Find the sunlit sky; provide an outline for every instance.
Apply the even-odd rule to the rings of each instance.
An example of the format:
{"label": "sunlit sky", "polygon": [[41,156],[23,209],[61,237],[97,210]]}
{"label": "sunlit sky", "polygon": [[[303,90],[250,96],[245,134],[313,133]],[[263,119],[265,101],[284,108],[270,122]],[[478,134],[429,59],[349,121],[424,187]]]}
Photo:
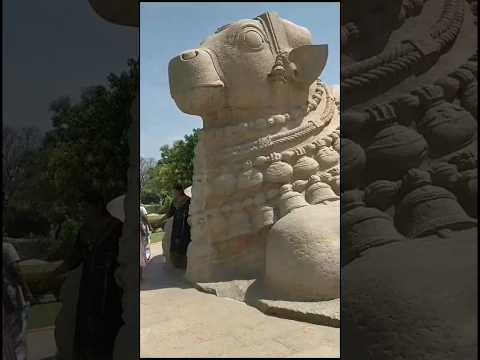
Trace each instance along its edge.
{"label": "sunlit sky", "polygon": [[198,47],[200,42],[212,34],[221,26],[243,19],[253,18],[267,11],[275,11],[282,17],[311,30],[314,44],[329,44],[329,57],[321,78],[329,84],[338,84],[340,79],[340,3],[273,3],[262,2],[240,3],[148,3],[142,2],[140,12],[140,68],[141,74],[140,97],[141,143],[140,153],[142,157],[159,159],[160,155],[159,148],[163,145],[172,143],[183,138],[185,134],[191,133],[193,129],[202,127],[202,121],[200,117],[183,114],[176,106],[170,95],[168,76],[168,61],[186,50]]}

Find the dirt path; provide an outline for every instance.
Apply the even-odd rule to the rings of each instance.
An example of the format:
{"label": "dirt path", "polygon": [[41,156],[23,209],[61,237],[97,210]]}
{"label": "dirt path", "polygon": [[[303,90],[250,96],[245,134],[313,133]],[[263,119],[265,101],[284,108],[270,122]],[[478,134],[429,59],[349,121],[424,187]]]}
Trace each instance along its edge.
{"label": "dirt path", "polygon": [[340,334],[339,329],[310,324],[267,316],[256,309],[240,302],[203,293],[191,287],[182,277],[182,272],[167,266],[161,253],[162,249],[160,243],[152,245],[153,260],[147,267],[140,297],[141,307],[141,337],[140,341],[141,357],[324,357],[339,357]]}

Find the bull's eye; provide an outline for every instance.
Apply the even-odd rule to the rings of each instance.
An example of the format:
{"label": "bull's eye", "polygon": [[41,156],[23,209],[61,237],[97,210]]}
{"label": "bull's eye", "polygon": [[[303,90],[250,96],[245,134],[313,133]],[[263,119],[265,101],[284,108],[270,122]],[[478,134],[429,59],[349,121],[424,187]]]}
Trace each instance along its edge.
{"label": "bull's eye", "polygon": [[257,49],[263,46],[263,40],[262,35],[257,32],[252,30],[244,33],[244,42],[246,46],[252,49]]}
{"label": "bull's eye", "polygon": [[239,42],[240,47],[248,51],[260,50],[263,48],[265,41],[262,35],[259,31],[255,29],[249,29],[244,31],[237,35]]}

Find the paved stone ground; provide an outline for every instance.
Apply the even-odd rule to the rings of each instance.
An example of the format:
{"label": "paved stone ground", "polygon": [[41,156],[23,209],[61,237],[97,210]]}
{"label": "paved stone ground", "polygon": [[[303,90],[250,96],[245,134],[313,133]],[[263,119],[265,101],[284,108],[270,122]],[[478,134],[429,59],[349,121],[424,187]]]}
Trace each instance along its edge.
{"label": "paved stone ground", "polygon": [[254,308],[237,301],[219,297],[201,292],[195,289],[183,279],[181,271],[171,268],[164,263],[161,244],[152,244],[152,253],[154,257],[146,269],[140,295],[141,309],[140,319],[141,332],[140,336],[141,357],[307,357],[326,358],[339,357],[340,335],[339,329],[268,316]]}
{"label": "paved stone ground", "polygon": [[29,330],[27,334],[27,342],[28,360],[43,360],[47,359],[54,358],[56,351],[56,346],[54,332],[54,326],[39,329]]}

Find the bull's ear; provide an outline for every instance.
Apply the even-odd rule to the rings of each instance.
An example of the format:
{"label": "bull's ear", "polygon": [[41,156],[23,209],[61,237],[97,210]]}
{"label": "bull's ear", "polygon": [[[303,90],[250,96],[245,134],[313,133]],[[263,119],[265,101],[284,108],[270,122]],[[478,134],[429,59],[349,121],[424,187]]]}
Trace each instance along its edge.
{"label": "bull's ear", "polygon": [[324,44],[325,45],[305,45],[292,49],[289,54],[289,60],[295,64],[295,69],[293,77],[298,81],[309,85],[319,77],[325,67],[328,56],[328,45]]}

